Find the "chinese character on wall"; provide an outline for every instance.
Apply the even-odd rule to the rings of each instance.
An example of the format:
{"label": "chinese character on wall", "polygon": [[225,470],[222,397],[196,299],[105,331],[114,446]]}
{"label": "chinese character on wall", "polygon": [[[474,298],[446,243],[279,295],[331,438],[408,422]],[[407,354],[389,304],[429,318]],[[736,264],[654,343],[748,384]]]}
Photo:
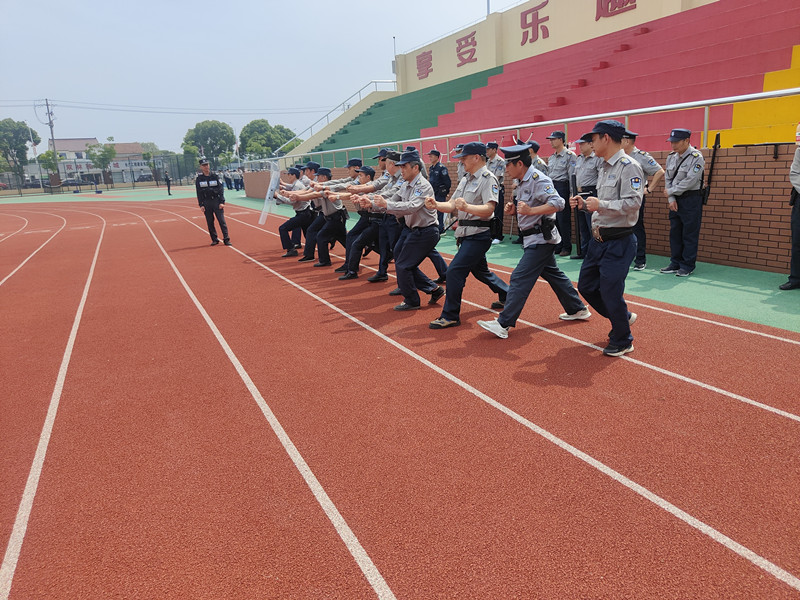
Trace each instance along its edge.
{"label": "chinese character on wall", "polygon": [[429,74],[433,72],[432,61],[432,51],[426,51],[416,55],[417,69],[417,76],[419,80],[427,78]]}
{"label": "chinese character on wall", "polygon": [[597,0],[597,4],[596,21],[604,17],[611,17],[616,15],[636,8],[636,0]]}
{"label": "chinese character on wall", "polygon": [[119,168],[119,163],[117,162],[113,162],[115,163],[112,163],[113,168]]}
{"label": "chinese character on wall", "polygon": [[523,34],[521,46],[538,41],[540,29],[543,40],[549,38],[549,28],[543,24],[549,21],[549,17],[540,17],[538,12],[548,4],[549,0],[545,1],[531,9],[524,11],[520,14],[520,21]]}
{"label": "chinese character on wall", "polygon": [[73,165],[69,164],[66,165],[66,170],[70,170],[69,171],[73,170]]}
{"label": "chinese character on wall", "polygon": [[456,40],[456,53],[459,60],[458,64],[455,66],[459,67],[472,62],[478,62],[475,57],[477,46],[477,42],[475,38],[476,31],[472,31],[472,32],[463,37]]}

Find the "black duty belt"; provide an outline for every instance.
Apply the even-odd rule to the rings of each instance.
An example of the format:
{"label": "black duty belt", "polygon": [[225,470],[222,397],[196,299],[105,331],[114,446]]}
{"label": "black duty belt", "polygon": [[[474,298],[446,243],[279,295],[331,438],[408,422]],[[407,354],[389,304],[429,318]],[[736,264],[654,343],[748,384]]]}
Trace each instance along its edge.
{"label": "black duty belt", "polygon": [[601,243],[625,237],[631,235],[633,232],[633,227],[614,227],[604,228],[601,227],[592,229],[592,234],[595,240]]}
{"label": "black duty belt", "polygon": [[369,212],[368,214],[370,221],[382,221],[386,217],[386,213],[377,213]]}
{"label": "black duty belt", "polygon": [[313,212],[312,208],[308,207],[306,208],[301,210],[295,211],[297,215],[301,215]]}
{"label": "black duty belt", "polygon": [[365,216],[369,215],[369,211],[367,210],[359,210],[357,211],[360,216]]}
{"label": "black duty belt", "polygon": [[487,220],[469,220],[459,219],[458,224],[460,226],[466,227],[470,226],[475,227],[483,227],[487,228],[491,227],[491,222]]}
{"label": "black duty belt", "polygon": [[700,196],[701,194],[701,190],[697,189],[699,190],[689,190],[679,195],[675,196],[676,199],[689,198],[693,196]]}
{"label": "black duty belt", "polygon": [[539,224],[525,230],[519,230],[519,236],[524,238],[530,235],[540,234],[543,233],[542,229]]}

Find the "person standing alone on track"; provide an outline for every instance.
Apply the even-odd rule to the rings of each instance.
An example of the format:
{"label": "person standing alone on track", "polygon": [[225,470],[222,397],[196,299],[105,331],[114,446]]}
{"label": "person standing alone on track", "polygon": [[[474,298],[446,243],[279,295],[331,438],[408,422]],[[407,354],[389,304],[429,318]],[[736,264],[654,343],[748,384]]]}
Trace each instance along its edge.
{"label": "person standing alone on track", "polygon": [[223,237],[223,241],[226,246],[231,245],[223,209],[225,201],[222,181],[217,173],[211,171],[208,159],[201,158],[199,162],[201,171],[195,179],[198,203],[205,215],[213,246],[219,243],[218,237],[214,222],[215,215],[220,225]]}
{"label": "person standing alone on track", "polygon": [[165,184],[167,188],[168,193],[171,197],[171,179],[167,171],[165,171],[164,174],[164,178]]}

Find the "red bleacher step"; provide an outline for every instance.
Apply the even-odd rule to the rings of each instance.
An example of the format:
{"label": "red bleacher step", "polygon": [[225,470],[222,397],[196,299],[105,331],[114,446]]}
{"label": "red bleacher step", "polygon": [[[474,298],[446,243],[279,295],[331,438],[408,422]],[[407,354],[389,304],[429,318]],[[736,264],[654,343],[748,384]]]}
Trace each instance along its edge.
{"label": "red bleacher step", "polygon": [[601,61],[594,67],[592,67],[592,70],[595,71],[605,69],[610,67],[610,63],[606,61]]}
{"label": "red bleacher step", "polygon": [[642,27],[638,28],[632,35],[637,36],[649,33],[651,30],[647,27]]}
{"label": "red bleacher step", "polygon": [[627,51],[631,49],[631,46],[628,44],[621,44],[618,48],[613,51],[616,53],[623,52]]}
{"label": "red bleacher step", "polygon": [[571,84],[571,89],[575,89],[585,87],[589,86],[588,85],[588,83],[586,79],[578,79],[575,84]]}
{"label": "red bleacher step", "polygon": [[563,106],[567,104],[567,99],[563,96],[557,96],[554,101],[549,103],[549,107],[554,107]]}

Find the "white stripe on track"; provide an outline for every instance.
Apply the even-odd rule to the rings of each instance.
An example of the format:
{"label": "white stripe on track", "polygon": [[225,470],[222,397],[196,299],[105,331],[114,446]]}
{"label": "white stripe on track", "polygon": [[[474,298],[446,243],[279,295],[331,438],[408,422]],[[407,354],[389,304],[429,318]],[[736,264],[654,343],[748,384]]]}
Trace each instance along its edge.
{"label": "white stripe on track", "polygon": [[21,228],[5,236],[0,239],[0,243],[3,242],[12,237],[27,227],[28,223],[28,220],[21,216],[8,213],[2,213],[3,215],[17,218],[21,219],[25,222]]}
{"label": "white stripe on track", "polygon": [[50,213],[36,213],[39,214],[46,214],[50,216],[54,216],[62,219],[63,223],[61,227],[32,253],[10,273],[0,281],[0,286],[1,286],[18,271],[45,246],[65,228],[66,224],[66,219],[58,215],[54,215]]}
{"label": "white stripe on track", "polygon": [[[795,414],[754,400],[747,397],[649,363],[631,357],[626,355],[618,358],[678,380],[724,396],[794,421],[800,423],[800,415]],[[597,350],[602,351],[601,347],[546,327],[541,326],[519,318],[518,322],[577,344]],[[499,314],[498,312],[462,298],[462,303],[478,308],[495,315]],[[265,230],[245,222],[240,223],[272,235],[278,235],[273,232]],[[204,230],[181,215],[170,213],[179,216],[202,231]],[[706,321],[713,324],[722,325],[726,324],[710,321]],[[747,333],[760,333],[748,330],[741,330]],[[782,341],[795,342],[781,338],[775,338]],[[691,317],[677,312],[681,316]],[[775,337],[765,334],[766,337]],[[371,266],[366,268],[374,270]],[[332,253],[332,257],[337,255]],[[731,326],[734,329],[740,329]]]}
{"label": "white stripe on track", "polygon": [[24,539],[50,439],[75,341],[88,295],[104,234],[106,222],[101,216],[91,213],[87,213],[102,219],[103,225],[89,272],[69,336],[58,374],[29,475],[26,483],[0,570],[0,600],[7,600],[11,589],[12,582]]}
{"label": "white stripe on track", "polygon": [[382,600],[394,600],[395,596],[385,580],[354,533],[282,426],[245,369],[211,318],[195,295],[158,239],[145,218],[135,214],[142,220],[183,287],[204,319],[260,409],[280,442],[311,491],[378,597]]}
{"label": "white stripe on track", "polygon": [[[800,591],[800,579],[794,575],[700,520],[694,517],[670,502],[529,420],[408,348],[399,343],[369,325],[260,262],[239,249],[232,247],[234,251],[278,278],[371,333],[450,381],[528,429],[652,503],[779,580]],[[599,348],[587,343],[539,326],[534,327],[590,347]],[[479,306],[473,303],[468,303],[473,306]]]}
{"label": "white stripe on track", "polygon": [[[674,316],[688,319],[726,328],[744,333],[755,335],[795,345],[800,345],[800,340],[793,339],[754,330],[714,320],[659,307],[637,301],[625,300],[629,304],[665,313]],[[237,219],[231,219],[243,224],[270,234],[277,235],[272,232]],[[492,271],[502,274],[511,275],[511,271],[499,268],[497,268]],[[282,215],[270,215],[287,221],[289,218]],[[241,207],[257,213],[260,211],[247,207]],[[545,281],[541,279],[537,281]]]}

